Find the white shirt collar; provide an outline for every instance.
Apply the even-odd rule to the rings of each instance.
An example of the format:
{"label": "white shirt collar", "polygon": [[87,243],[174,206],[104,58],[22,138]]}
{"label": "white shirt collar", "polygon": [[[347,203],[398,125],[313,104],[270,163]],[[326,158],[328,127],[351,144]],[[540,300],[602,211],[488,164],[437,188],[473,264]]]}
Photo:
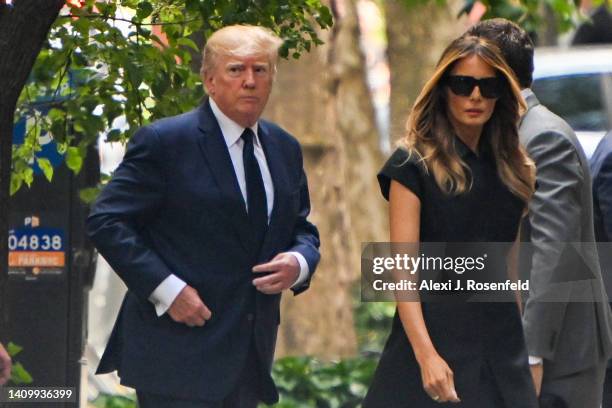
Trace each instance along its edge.
{"label": "white shirt collar", "polygon": [[[245,129],[237,123],[224,114],[212,98],[209,98],[209,102],[214,115],[217,120],[228,148],[234,145],[240,138]],[[259,146],[258,131],[258,123],[256,122],[251,128],[255,135],[254,141],[255,145]]]}
{"label": "white shirt collar", "polygon": [[520,92],[524,99],[525,99],[530,95],[533,93],[530,88],[522,88]]}

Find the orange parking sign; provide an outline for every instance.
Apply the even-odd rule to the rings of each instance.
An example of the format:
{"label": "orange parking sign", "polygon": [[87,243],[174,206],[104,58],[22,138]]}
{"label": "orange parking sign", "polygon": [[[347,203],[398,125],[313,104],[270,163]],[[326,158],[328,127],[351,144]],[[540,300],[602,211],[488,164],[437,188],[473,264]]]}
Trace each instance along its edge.
{"label": "orange parking sign", "polygon": [[65,267],[65,252],[43,251],[11,251],[9,254],[9,267]]}

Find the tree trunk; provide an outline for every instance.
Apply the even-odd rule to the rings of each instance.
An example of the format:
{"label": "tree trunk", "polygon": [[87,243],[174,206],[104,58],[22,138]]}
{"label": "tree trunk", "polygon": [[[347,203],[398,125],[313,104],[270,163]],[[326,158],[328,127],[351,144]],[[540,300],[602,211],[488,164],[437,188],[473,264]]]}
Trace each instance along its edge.
{"label": "tree trunk", "polygon": [[436,63],[443,50],[452,40],[463,32],[463,27],[450,10],[451,4],[440,6],[434,3],[420,5],[406,6],[406,0],[384,0],[384,4],[387,27],[388,49],[388,57],[391,75],[391,96],[390,100],[391,132],[391,141],[396,141],[404,135],[407,116],[414,102],[425,82],[433,72]]}
{"label": "tree trunk", "polygon": [[[19,0],[14,2],[14,6],[0,5],[0,88],[1,92],[0,97],[0,299],[7,298],[1,295],[4,291],[4,283],[7,277],[8,249],[8,228],[11,157],[14,114],[18,98],[50,29],[66,0]],[[0,320],[0,327],[4,324],[3,314]]]}
{"label": "tree trunk", "polygon": [[542,17],[542,24],[538,27],[536,43],[537,46],[554,46],[558,44],[558,40],[559,34],[554,10],[551,5],[545,3],[540,5]]}
{"label": "tree trunk", "polygon": [[[301,57],[298,61],[284,61],[280,63],[272,95],[264,116],[278,123],[299,139],[304,153],[305,170],[308,178],[312,210],[310,218],[318,227],[321,237],[321,261],[308,291],[296,297],[285,295],[283,299],[279,337],[277,343],[277,356],[292,355],[312,355],[322,358],[335,358],[352,355],[356,350],[356,340],[353,324],[351,290],[355,272],[350,269],[351,256],[349,235],[350,231],[345,189],[345,178],[341,163],[344,156],[341,139],[328,101],[330,96],[327,87],[327,70],[323,68],[329,39],[325,39],[326,44]],[[324,37],[329,33],[320,33]]]}
{"label": "tree trunk", "polygon": [[378,241],[386,239],[388,227],[386,205],[381,197],[376,177],[383,158],[380,149],[380,137],[376,126],[371,94],[366,81],[365,59],[360,46],[360,30],[355,0],[334,0],[331,5],[336,18],[331,41],[329,55],[329,70],[331,74],[331,87],[333,106],[338,128],[345,148],[346,156],[344,162],[346,177],[346,198],[349,210],[353,251],[352,268],[355,272],[354,277],[358,278],[360,251],[362,242]]}

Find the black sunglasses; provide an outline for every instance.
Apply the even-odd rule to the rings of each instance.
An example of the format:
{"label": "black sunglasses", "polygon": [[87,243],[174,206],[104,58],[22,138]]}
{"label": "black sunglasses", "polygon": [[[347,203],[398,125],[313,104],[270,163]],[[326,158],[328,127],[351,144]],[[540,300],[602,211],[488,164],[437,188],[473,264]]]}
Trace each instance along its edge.
{"label": "black sunglasses", "polygon": [[480,92],[483,97],[491,99],[495,99],[501,97],[503,92],[503,86],[504,82],[502,78],[498,77],[489,77],[477,79],[473,77],[469,76],[448,75],[446,78],[446,83],[454,94],[461,96],[470,96],[477,85]]}

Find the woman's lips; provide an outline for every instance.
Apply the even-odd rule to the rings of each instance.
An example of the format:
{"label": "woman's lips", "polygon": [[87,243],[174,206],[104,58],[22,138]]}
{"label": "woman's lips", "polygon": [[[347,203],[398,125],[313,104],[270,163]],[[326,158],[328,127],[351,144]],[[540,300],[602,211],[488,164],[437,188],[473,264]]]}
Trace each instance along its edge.
{"label": "woman's lips", "polygon": [[482,114],[483,112],[483,110],[477,109],[467,109],[465,112],[470,116],[478,116]]}

